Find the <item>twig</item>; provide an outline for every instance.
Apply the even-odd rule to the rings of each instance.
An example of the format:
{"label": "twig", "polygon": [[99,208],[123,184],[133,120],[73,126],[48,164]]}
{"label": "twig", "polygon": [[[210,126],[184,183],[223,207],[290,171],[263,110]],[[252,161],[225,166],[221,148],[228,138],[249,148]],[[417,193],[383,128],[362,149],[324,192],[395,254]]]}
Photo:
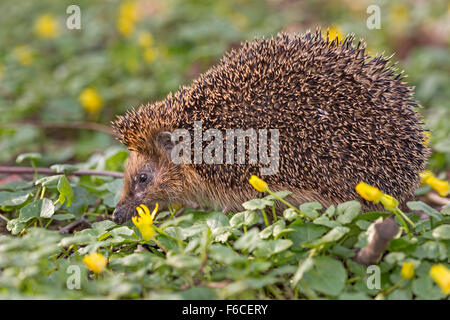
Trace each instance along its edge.
{"label": "twig", "polygon": [[[80,176],[88,175],[109,176],[119,178],[123,178],[123,173],[114,171],[108,171],[86,170],[81,170],[73,172],[67,174],[69,175]],[[17,174],[34,174],[35,172],[33,168],[29,167],[24,167],[4,166],[0,166],[0,173]],[[40,174],[47,175],[53,175],[62,174],[62,172],[56,172],[51,169],[47,168],[36,168],[36,172]]]}
{"label": "twig", "polygon": [[113,130],[108,126],[99,123],[93,122],[61,122],[51,123],[47,122],[25,121],[20,122],[5,124],[1,124],[9,127],[20,127],[26,125],[34,126],[46,129],[80,129],[98,131],[111,135],[113,134]]}
{"label": "twig", "polygon": [[90,222],[85,218],[87,216],[84,213],[80,219],[69,224],[59,230],[59,233],[62,234],[67,234],[71,232],[74,228],[84,223],[88,225],[90,227],[92,226]]}
{"label": "twig", "polygon": [[360,264],[369,265],[376,264],[390,243],[390,242],[397,233],[398,231],[398,226],[393,217],[389,217],[381,223],[375,224],[375,233],[371,241],[368,246],[358,252],[357,256],[355,257],[355,261]]}
{"label": "twig", "polygon": [[450,199],[442,197],[437,194],[433,192],[427,194],[427,199],[434,203],[442,206],[446,206],[446,205],[450,204]]}

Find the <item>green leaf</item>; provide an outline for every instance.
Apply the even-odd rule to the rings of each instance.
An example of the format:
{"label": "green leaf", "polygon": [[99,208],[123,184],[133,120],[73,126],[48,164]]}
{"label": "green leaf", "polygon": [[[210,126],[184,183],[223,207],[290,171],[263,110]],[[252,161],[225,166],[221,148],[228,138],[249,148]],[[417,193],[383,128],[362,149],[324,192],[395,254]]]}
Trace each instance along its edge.
{"label": "green leaf", "polygon": [[294,232],[289,233],[286,237],[294,242],[294,247],[300,248],[300,245],[305,242],[310,242],[313,240],[318,238],[324,234],[328,229],[322,226],[316,225],[310,223],[306,223],[301,225],[289,225],[290,228],[294,229]]}
{"label": "green leaf", "polygon": [[436,300],[442,298],[446,296],[441,292],[441,290],[434,282],[429,276],[424,276],[413,280],[412,285],[412,289],[415,294],[419,297],[423,299],[432,300]]}
{"label": "green leaf", "polygon": [[263,199],[253,199],[251,200],[246,202],[241,205],[247,210],[261,210],[263,209],[267,206],[271,206],[273,205],[273,201],[271,201]]}
{"label": "green leaf", "polygon": [[59,173],[69,174],[79,170],[80,169],[76,166],[68,164],[55,164],[50,167],[54,172]]}
{"label": "green leaf", "polygon": [[441,213],[441,214],[446,216],[450,216],[450,204],[448,204],[442,208]]}
{"label": "green leaf", "polygon": [[260,237],[259,238],[259,233],[257,228],[252,228],[252,229],[239,238],[234,244],[234,248],[238,250],[247,250],[251,252],[255,250],[260,244],[262,241]]}
{"label": "green leaf", "polygon": [[103,185],[103,189],[105,189],[110,193],[108,193],[103,196],[104,202],[107,206],[111,208],[115,208],[120,198],[123,185],[123,179],[116,179]]}
{"label": "green leaf", "polygon": [[399,288],[391,292],[388,297],[388,300],[411,300],[412,298],[412,294],[411,289],[407,288],[408,289],[403,289]]}
{"label": "green leaf", "polygon": [[444,240],[450,240],[450,225],[448,224],[444,224],[446,225],[441,225],[437,227],[437,228],[433,230],[432,234],[435,239]]}
{"label": "green leaf", "polygon": [[319,217],[319,213],[318,210],[320,210],[323,208],[321,203],[317,202],[308,202],[308,203],[301,204],[299,208],[301,212],[307,216],[312,219]]}
{"label": "green leaf", "polygon": [[123,169],[123,166],[128,156],[128,151],[123,149],[115,149],[110,152],[106,155],[105,164],[105,169],[107,170],[114,171],[118,171]]}
{"label": "green leaf", "polygon": [[73,191],[71,186],[66,176],[62,175],[59,180],[57,188],[60,194],[59,195],[59,201],[62,205],[63,204],[67,201],[66,206],[69,207],[71,206],[73,199]]}
{"label": "green leaf", "polygon": [[255,212],[251,210],[245,210],[247,211],[240,212],[235,214],[230,220],[230,225],[233,227],[237,228],[243,225],[248,226],[248,227],[253,225],[257,223],[259,219],[259,215]]}
{"label": "green leaf", "polygon": [[334,255],[344,258],[350,258],[355,256],[355,252],[352,250],[340,245],[336,244],[331,248],[330,253],[332,253]]}
{"label": "green leaf", "polygon": [[104,221],[95,222],[92,224],[92,228],[95,229],[99,230],[104,231],[110,230],[112,228],[116,226],[116,225],[113,221],[107,220],[102,220]]}
{"label": "green leaf", "polygon": [[289,248],[294,243],[290,240],[282,239],[278,239],[276,240],[268,240],[260,243],[256,251],[255,252],[255,256],[259,257],[263,257],[267,258],[273,255],[283,251]]}
{"label": "green leaf", "polygon": [[62,221],[74,219],[75,217],[74,215],[69,213],[64,213],[66,214],[54,214],[52,217],[52,219],[59,221]]}
{"label": "green leaf", "polygon": [[209,288],[205,287],[193,287],[186,290],[181,291],[180,293],[183,299],[188,300],[211,300],[216,298],[213,290]]}
{"label": "green leaf", "polygon": [[371,299],[366,293],[360,292],[353,292],[351,293],[345,292],[339,295],[339,300],[371,300]]}
{"label": "green leaf", "polygon": [[335,207],[334,205],[330,205],[332,206],[328,207],[324,214],[325,215],[329,217],[330,218],[332,218],[334,215],[336,211]]}
{"label": "green leaf", "polygon": [[416,247],[416,249],[412,255],[420,259],[443,260],[447,259],[447,251],[446,246],[442,243],[435,241],[428,241],[423,244]]}
{"label": "green leaf", "polygon": [[428,215],[428,216],[432,217],[437,220],[435,221],[439,221],[443,218],[442,216],[438,211],[421,201],[411,201],[406,203],[409,209],[414,210],[422,211]]}
{"label": "green leaf", "polygon": [[343,265],[340,261],[333,259],[329,257],[318,257],[314,259],[314,264],[313,268],[306,272],[304,276],[304,280],[308,286],[317,291],[327,295],[336,296],[344,289],[347,276],[346,271]]}
{"label": "green leaf", "polygon": [[25,223],[20,221],[19,219],[13,219],[9,221],[8,222],[6,227],[8,231],[9,231],[14,235],[16,235],[20,233],[25,227]]}
{"label": "green leaf", "polygon": [[201,261],[199,257],[196,257],[185,254],[175,254],[172,252],[167,253],[167,257],[166,261],[168,265],[178,269],[184,269],[191,270],[198,269],[201,265]]}
{"label": "green leaf", "polygon": [[0,190],[14,191],[21,190],[29,188],[33,186],[33,182],[31,181],[13,181],[4,184],[0,184]]}
{"label": "green leaf", "polygon": [[292,208],[288,208],[284,210],[283,215],[283,216],[286,220],[291,221],[297,218],[298,217],[298,213],[293,209]]}
{"label": "green leaf", "polygon": [[13,192],[4,191],[0,192],[0,207],[4,206],[7,207],[13,207],[21,205],[27,201],[30,195],[30,191],[21,191]]}
{"label": "green leaf", "polygon": [[25,160],[35,161],[36,162],[40,160],[41,160],[42,156],[40,153],[23,153],[25,154],[20,154],[16,159],[16,163],[21,163]]}
{"label": "green leaf", "polygon": [[49,176],[41,178],[35,181],[35,185],[49,186],[50,185],[56,185],[57,183],[60,179],[62,175],[52,175],[54,176]]}
{"label": "green leaf", "polygon": [[55,211],[55,208],[51,200],[46,198],[43,198],[43,199],[39,201],[42,201],[41,206],[40,213],[40,217],[45,218],[51,218],[53,215]]}
{"label": "green leaf", "polygon": [[304,260],[299,262],[299,266],[296,272],[291,280],[291,284],[295,287],[298,283],[301,279],[302,280],[305,273],[306,272],[310,270],[314,266],[314,262],[313,258],[309,257],[308,258]]}
{"label": "green leaf", "polygon": [[327,243],[334,242],[338,240],[343,236],[350,231],[350,229],[346,227],[339,226],[334,228],[326,234],[320,238],[312,242],[313,245],[318,246],[316,245],[321,245]]}
{"label": "green leaf", "polygon": [[273,235],[275,237],[276,237],[282,233],[294,231],[294,229],[285,229],[286,225],[284,220],[281,219],[267,227],[260,232],[260,236],[262,239],[266,239]]}
{"label": "green leaf", "polygon": [[209,247],[209,253],[211,257],[211,258],[217,261],[226,265],[230,265],[232,264],[245,262],[247,260],[245,256],[239,254],[232,249],[224,245],[216,244],[214,244]]}
{"label": "green leaf", "polygon": [[362,213],[357,216],[356,220],[367,220],[372,221],[378,219],[379,217],[383,217],[384,218],[392,214],[388,213],[378,212],[364,212],[366,213]]}
{"label": "green leaf", "polygon": [[323,215],[313,221],[314,224],[326,226],[326,227],[331,228],[337,227],[342,225],[338,222],[333,220],[330,220],[327,216]]}
{"label": "green leaf", "polygon": [[345,202],[338,205],[336,211],[338,216],[336,221],[344,225],[350,223],[359,215],[361,208],[361,204],[357,201],[347,201],[349,202]]}

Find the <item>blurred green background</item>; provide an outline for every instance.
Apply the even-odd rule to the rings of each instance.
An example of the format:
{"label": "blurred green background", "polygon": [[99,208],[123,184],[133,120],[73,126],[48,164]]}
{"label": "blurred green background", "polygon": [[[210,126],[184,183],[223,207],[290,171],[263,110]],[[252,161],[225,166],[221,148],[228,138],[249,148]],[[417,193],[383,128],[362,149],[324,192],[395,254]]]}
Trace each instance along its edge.
{"label": "blurred green background", "polygon": [[[40,152],[43,156],[38,165],[48,166],[54,163],[71,163],[85,161],[95,153],[122,146],[108,134],[110,121],[127,109],[163,98],[181,85],[187,85],[201,73],[217,62],[225,51],[255,37],[275,35],[279,31],[303,32],[318,27],[327,28],[340,37],[348,33],[355,33],[356,37],[366,39],[369,54],[394,54],[394,61],[399,61],[399,69],[407,71],[409,85],[416,86],[416,98],[422,104],[426,127],[432,131],[431,145],[434,151],[430,164],[431,169],[441,171],[450,169],[450,85],[449,28],[450,6],[446,0],[424,1],[354,1],[234,0],[229,1],[201,0],[76,1],[81,10],[81,30],[70,30],[66,27],[67,9],[74,1],[33,1],[1,0],[0,8],[0,164],[13,165],[18,154],[26,152]],[[366,25],[368,5],[377,4],[381,10],[381,29],[369,30]]]}

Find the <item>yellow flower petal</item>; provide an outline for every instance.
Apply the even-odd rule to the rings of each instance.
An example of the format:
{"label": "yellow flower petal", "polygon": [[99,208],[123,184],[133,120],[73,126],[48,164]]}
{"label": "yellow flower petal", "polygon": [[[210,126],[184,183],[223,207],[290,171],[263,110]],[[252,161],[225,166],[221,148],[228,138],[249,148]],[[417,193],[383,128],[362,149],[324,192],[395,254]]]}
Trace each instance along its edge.
{"label": "yellow flower petal", "polygon": [[430,271],[430,275],[434,280],[441,288],[443,293],[446,294],[450,294],[450,270],[442,264],[438,264],[431,267]]}
{"label": "yellow flower petal", "polygon": [[20,64],[24,66],[28,66],[31,65],[34,59],[33,52],[28,46],[24,45],[20,46],[19,46],[14,49],[14,54],[15,58]]}
{"label": "yellow flower petal", "polygon": [[422,184],[426,184],[429,178],[432,178],[433,176],[432,172],[428,170],[426,170],[424,171],[420,173],[419,172],[420,179],[421,177],[421,182]]}
{"label": "yellow flower petal", "polygon": [[154,48],[148,47],[149,48],[145,48],[144,51],[143,56],[145,61],[149,63],[153,62],[156,58],[156,52]]}
{"label": "yellow flower petal", "polygon": [[431,140],[431,133],[429,131],[425,131],[423,132],[424,134],[423,143],[427,146],[428,146]]}
{"label": "yellow flower petal", "polygon": [[87,267],[90,270],[96,273],[101,273],[105,268],[107,264],[107,259],[103,257],[103,255],[99,253],[95,252],[94,252],[83,258],[83,262]]}
{"label": "yellow flower petal", "polygon": [[427,183],[436,191],[437,191],[440,196],[445,197],[449,194],[450,187],[448,181],[441,180],[434,177]]}
{"label": "yellow flower petal", "polygon": [[52,15],[48,14],[44,14],[44,15],[39,16],[37,20],[35,21],[34,28],[35,32],[39,37],[48,39],[56,37],[58,33],[58,25],[57,21]]}
{"label": "yellow flower petal", "polygon": [[138,41],[140,46],[145,48],[150,47],[151,47],[154,41],[154,39],[151,33],[147,31],[144,31],[139,34],[139,36]]}
{"label": "yellow flower petal", "polygon": [[119,9],[119,13],[117,21],[117,29],[123,36],[127,37],[132,34],[135,28],[136,24],[140,17],[139,18],[138,6],[136,1],[125,1],[120,5]]}
{"label": "yellow flower petal", "polygon": [[[333,25],[327,30],[328,32],[328,38],[331,43],[336,37],[338,41],[339,41],[343,40],[344,36],[339,26]],[[324,32],[324,36],[326,37],[326,32]]]}
{"label": "yellow flower petal", "polygon": [[414,275],[414,263],[412,262],[404,262],[401,269],[401,276],[405,279],[411,279]]}
{"label": "yellow flower petal", "polygon": [[383,194],[379,189],[368,184],[363,182],[359,182],[355,189],[360,196],[366,200],[376,203],[378,203],[383,195]]}
{"label": "yellow flower petal", "polygon": [[449,182],[444,180],[441,180],[437,178],[428,170],[425,171],[419,174],[421,178],[421,183],[424,184],[428,184],[433,189],[438,192],[440,196],[444,197],[448,195],[450,190]]}
{"label": "yellow flower petal", "polygon": [[386,194],[384,194],[380,197],[380,201],[386,209],[390,210],[395,209],[398,205],[399,204],[398,200],[391,196]]}
{"label": "yellow flower petal", "polygon": [[154,228],[152,227],[154,218],[157,212],[158,208],[158,203],[157,203],[151,215],[147,205],[142,204],[136,208],[136,209],[140,217],[132,217],[132,221],[139,230],[143,238],[148,241],[154,236],[155,232]]}
{"label": "yellow flower petal", "polygon": [[268,190],[268,186],[266,182],[254,175],[253,174],[249,180],[249,182],[257,191],[261,192],[264,192]]}
{"label": "yellow flower petal", "polygon": [[81,93],[79,97],[79,100],[81,104],[86,111],[87,112],[91,114],[96,114],[101,110],[103,103],[103,101],[96,89],[92,88],[85,88]]}

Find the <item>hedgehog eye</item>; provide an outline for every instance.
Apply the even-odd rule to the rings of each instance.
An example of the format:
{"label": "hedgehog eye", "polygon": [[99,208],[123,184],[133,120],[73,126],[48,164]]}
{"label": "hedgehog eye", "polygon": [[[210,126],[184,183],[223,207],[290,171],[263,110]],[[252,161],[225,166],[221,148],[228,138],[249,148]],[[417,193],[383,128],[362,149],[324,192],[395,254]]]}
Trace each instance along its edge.
{"label": "hedgehog eye", "polygon": [[139,182],[142,183],[146,182],[148,178],[147,174],[143,173],[139,175]]}

